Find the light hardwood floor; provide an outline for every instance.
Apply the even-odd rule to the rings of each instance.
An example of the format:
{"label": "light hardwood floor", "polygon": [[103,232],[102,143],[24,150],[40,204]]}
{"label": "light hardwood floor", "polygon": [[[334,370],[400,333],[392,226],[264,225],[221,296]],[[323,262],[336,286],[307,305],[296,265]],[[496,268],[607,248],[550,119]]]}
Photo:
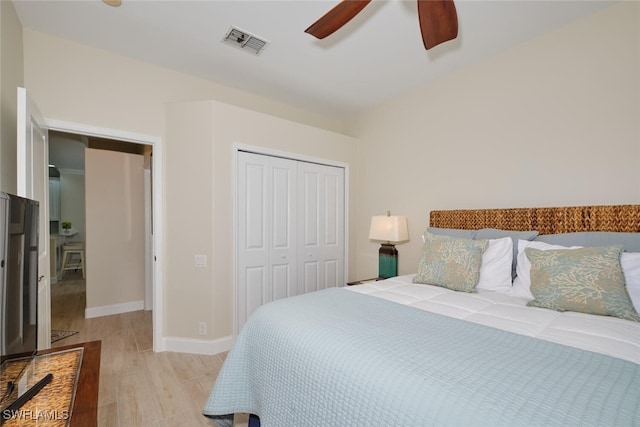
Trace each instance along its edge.
{"label": "light hardwood floor", "polygon": [[100,376],[98,426],[112,427],[149,426],[213,426],[212,422],[202,415],[202,410],[225,356],[217,355],[210,356],[168,352],[156,353],[152,352],[152,320],[150,311],[141,311],[89,319],[84,319],[85,297],[85,282],[79,272],[66,272],[64,280],[52,285],[52,329],[78,331],[79,333],[52,344],[52,348],[87,341],[102,340]]}

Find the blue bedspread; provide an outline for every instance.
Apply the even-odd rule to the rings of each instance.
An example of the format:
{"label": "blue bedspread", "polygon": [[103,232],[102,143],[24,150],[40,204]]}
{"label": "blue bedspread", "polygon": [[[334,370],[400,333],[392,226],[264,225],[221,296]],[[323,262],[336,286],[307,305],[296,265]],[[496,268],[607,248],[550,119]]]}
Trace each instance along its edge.
{"label": "blue bedspread", "polygon": [[215,418],[221,425],[230,425],[230,414],[240,412],[257,413],[263,426],[510,426],[640,426],[640,365],[596,353],[580,350],[431,313],[362,294],[334,288],[274,302],[261,307],[248,321],[227,358],[204,409],[204,414]]}

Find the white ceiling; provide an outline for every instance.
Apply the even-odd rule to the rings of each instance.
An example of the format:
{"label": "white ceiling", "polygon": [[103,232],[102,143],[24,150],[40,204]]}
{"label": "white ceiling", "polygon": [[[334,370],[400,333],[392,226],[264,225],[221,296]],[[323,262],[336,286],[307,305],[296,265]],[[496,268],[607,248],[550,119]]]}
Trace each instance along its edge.
{"label": "white ceiling", "polygon": [[[305,33],[306,28],[336,4],[338,0],[171,1],[123,0],[120,8],[110,7],[97,0],[45,1],[13,0],[23,27],[54,35],[241,89],[315,112],[337,118],[354,114],[430,81],[605,7],[616,0],[527,1],[509,0],[456,0],[460,28],[458,39],[424,51],[419,31],[416,2],[407,0],[388,1],[373,0],[357,17],[336,33],[321,41]],[[220,43],[231,25],[270,41],[262,55],[256,56]]]}

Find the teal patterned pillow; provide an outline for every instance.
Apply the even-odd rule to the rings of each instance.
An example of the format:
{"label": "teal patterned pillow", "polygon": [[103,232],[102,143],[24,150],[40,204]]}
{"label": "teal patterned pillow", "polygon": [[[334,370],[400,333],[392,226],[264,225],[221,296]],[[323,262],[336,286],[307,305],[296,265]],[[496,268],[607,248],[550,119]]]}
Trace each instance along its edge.
{"label": "teal patterned pillow", "polygon": [[430,284],[443,287],[457,291],[474,292],[478,282],[483,253],[487,248],[489,244],[488,240],[475,240],[464,238],[458,238],[446,236],[439,236],[426,232],[424,236],[425,240],[422,256],[420,260],[417,273],[413,280],[414,283]]}
{"label": "teal patterned pillow", "polygon": [[608,246],[606,247],[589,247],[577,249],[555,250],[542,250],[527,248],[525,252],[531,263],[531,291],[535,298],[526,305],[547,308],[559,311],[573,311],[591,314],[613,316],[640,322],[640,317],[634,308],[625,287],[625,278],[620,262],[620,256],[623,246]]}

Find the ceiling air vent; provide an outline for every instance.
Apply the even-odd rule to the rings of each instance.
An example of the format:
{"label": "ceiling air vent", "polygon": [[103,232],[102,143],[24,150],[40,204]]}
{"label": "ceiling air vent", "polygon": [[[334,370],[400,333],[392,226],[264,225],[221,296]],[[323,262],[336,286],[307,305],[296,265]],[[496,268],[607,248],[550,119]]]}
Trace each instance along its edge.
{"label": "ceiling air vent", "polygon": [[259,55],[265,49],[269,42],[247,32],[234,27],[231,27],[225,36],[222,41],[227,44],[238,48],[255,55]]}

